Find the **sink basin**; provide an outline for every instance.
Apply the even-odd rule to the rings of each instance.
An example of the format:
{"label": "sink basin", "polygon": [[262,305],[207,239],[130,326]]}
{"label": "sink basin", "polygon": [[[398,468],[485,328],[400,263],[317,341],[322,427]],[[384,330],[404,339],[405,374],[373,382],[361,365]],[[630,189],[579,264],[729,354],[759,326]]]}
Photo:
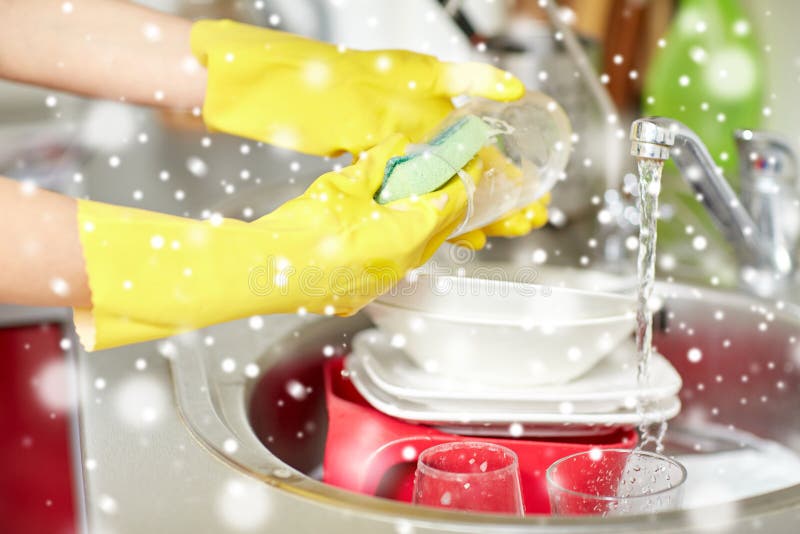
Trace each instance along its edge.
{"label": "sink basin", "polygon": [[[689,468],[688,494],[694,494],[690,509],[649,516],[574,519],[543,516],[512,518],[466,514],[421,508],[376,497],[355,494],[319,482],[327,422],[323,401],[322,366],[330,356],[346,354],[353,334],[371,325],[363,313],[347,319],[285,316],[264,318],[262,330],[275,338],[263,351],[237,355],[237,371],[220,364],[220,357],[259,333],[251,331],[252,322],[242,321],[208,329],[217,339],[213,352],[193,338],[176,339],[178,356],[171,363],[182,417],[198,440],[225,462],[294,497],[285,513],[329,507],[325,532],[520,532],[551,532],[560,528],[575,532],[694,532],[718,526],[728,532],[750,532],[757,526],[777,532],[793,531],[800,520],[800,478],[794,470],[800,461],[800,355],[800,317],[796,307],[708,289],[660,282],[656,288],[664,303],[653,342],[683,377],[682,413],[669,424],[667,453],[678,455]],[[765,465],[771,469],[769,476],[758,478]]]}

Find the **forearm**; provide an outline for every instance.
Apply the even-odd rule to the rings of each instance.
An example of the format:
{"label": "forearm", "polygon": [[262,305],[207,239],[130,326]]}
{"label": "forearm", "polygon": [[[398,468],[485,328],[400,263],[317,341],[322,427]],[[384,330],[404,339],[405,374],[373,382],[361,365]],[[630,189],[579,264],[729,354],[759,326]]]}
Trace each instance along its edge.
{"label": "forearm", "polygon": [[29,184],[0,177],[0,208],[5,234],[0,243],[0,303],[9,303],[38,306],[72,306],[89,307],[92,302],[79,237],[75,199],[37,188]]}
{"label": "forearm", "polygon": [[0,0],[0,18],[3,22],[3,30],[0,34],[0,77],[94,97],[100,97],[140,104],[179,108],[189,108],[202,105],[205,91],[206,72],[193,58],[190,47],[191,22],[126,2],[110,0]]}

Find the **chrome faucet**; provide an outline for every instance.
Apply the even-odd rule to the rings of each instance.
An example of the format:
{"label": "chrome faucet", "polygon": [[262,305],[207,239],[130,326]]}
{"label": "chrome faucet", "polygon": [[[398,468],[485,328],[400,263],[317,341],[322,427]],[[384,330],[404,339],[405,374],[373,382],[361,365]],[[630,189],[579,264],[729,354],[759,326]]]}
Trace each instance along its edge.
{"label": "chrome faucet", "polygon": [[[734,135],[738,147],[740,167],[741,200],[744,207],[751,215],[756,225],[759,235],[774,249],[783,248],[791,254],[795,251],[800,243],[800,196],[797,191],[798,171],[797,157],[786,139],[776,133],[745,130],[737,130]],[[793,262],[798,260],[792,256]]]}
{"label": "chrome faucet", "polygon": [[[698,136],[684,124],[668,118],[653,117],[635,120],[631,128],[631,154],[638,159],[672,159],[683,177],[709,212],[720,231],[733,247],[741,265],[740,276],[743,285],[752,292],[764,296],[770,296],[783,289],[797,270],[796,256],[800,226],[796,213],[800,197],[797,192],[797,159],[788,144],[776,135],[746,130],[737,131],[735,135],[740,157],[742,195],[740,200],[732,189]],[[786,209],[786,202],[791,203],[791,209]]]}

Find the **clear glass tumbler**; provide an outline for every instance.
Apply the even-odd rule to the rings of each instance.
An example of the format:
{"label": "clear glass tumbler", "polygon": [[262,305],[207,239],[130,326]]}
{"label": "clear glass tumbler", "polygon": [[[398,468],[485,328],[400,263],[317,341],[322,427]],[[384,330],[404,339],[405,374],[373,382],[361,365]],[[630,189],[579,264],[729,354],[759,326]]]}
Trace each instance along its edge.
{"label": "clear glass tumbler", "polygon": [[[459,231],[464,232],[481,227],[500,218],[511,210],[524,207],[537,200],[550,191],[559,180],[564,178],[564,171],[570,155],[572,129],[566,114],[556,101],[543,93],[531,91],[517,101],[503,102],[474,98],[465,105],[453,111],[444,121],[439,131],[470,115],[478,117],[495,128],[487,146],[493,149],[483,155],[495,155],[489,159],[484,157],[484,173],[477,185],[472,183],[467,187],[471,194],[470,210],[467,220]],[[463,171],[458,173],[462,179],[472,180]]]}
{"label": "clear glass tumbler", "polygon": [[[438,158],[437,164],[461,178],[468,192],[468,211],[464,221],[454,235],[481,227],[499,219],[512,210],[525,207],[544,196],[559,180],[565,178],[564,172],[571,150],[571,127],[565,111],[551,98],[539,92],[529,92],[517,101],[499,102],[474,97],[463,106],[454,110],[421,143],[408,146],[406,155],[422,155],[423,159]],[[382,203],[410,196],[410,184],[425,180],[422,168],[413,168],[405,178],[383,184],[375,199]],[[461,127],[471,132],[470,141],[457,145],[457,149],[441,151],[441,146],[446,145],[445,139]],[[480,176],[472,176],[462,169],[475,155],[476,150],[484,166]]]}
{"label": "clear glass tumbler", "polygon": [[508,448],[486,442],[464,442],[447,443],[428,448],[420,454],[414,482],[413,503],[422,505],[468,511],[520,515],[524,513],[517,455]]}
{"label": "clear glass tumbler", "polygon": [[647,514],[675,509],[680,506],[683,494],[683,487],[687,474],[686,469],[677,461],[652,452],[626,449],[593,449],[560,459],[549,467],[546,474],[552,515],[598,515],[605,516]]}

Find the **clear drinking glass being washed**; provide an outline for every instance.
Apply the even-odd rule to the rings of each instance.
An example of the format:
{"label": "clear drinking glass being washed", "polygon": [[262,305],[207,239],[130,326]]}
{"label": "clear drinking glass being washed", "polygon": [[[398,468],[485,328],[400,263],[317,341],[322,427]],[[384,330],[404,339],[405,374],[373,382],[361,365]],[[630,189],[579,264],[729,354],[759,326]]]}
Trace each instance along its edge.
{"label": "clear drinking glass being washed", "polygon": [[677,461],[658,454],[640,450],[618,449],[594,449],[565,457],[553,463],[548,469],[546,475],[552,515],[594,515],[611,516],[655,513],[679,508],[683,495],[683,487],[687,474],[686,469]]}
{"label": "clear drinking glass being washed", "polygon": [[[482,179],[473,188],[469,216],[460,231],[464,232],[484,226],[500,218],[511,210],[524,207],[537,200],[550,191],[559,179],[563,179],[571,148],[571,126],[566,114],[556,101],[543,93],[529,91],[519,101],[501,102],[476,98],[451,113],[442,124],[442,129],[470,115],[479,117],[494,128],[490,144],[502,158],[483,159],[486,166]],[[467,178],[464,172],[458,172],[462,179]]]}
{"label": "clear drinking glass being washed", "polygon": [[414,482],[413,503],[422,505],[466,511],[520,515],[524,514],[518,459],[515,453],[507,448],[487,442],[464,442],[447,443],[428,448],[420,454]]}
{"label": "clear drinking glass being washed", "polygon": [[[542,93],[529,92],[520,99],[512,102],[499,102],[476,98],[450,113],[420,144],[409,145],[404,157],[394,159],[400,162],[396,165],[392,164],[390,173],[395,179],[384,182],[375,199],[382,203],[410,196],[416,182],[429,180],[431,175],[443,174],[445,181],[456,174],[462,179],[469,194],[467,216],[455,235],[484,226],[501,218],[510,211],[527,206],[542,197],[562,178],[571,150],[571,127],[566,114],[556,101]],[[482,175],[477,183],[463,168],[477,152],[483,164]],[[407,166],[403,159],[415,159],[418,155],[424,162],[436,158],[434,166],[443,167],[434,172],[428,167],[421,169],[412,164]]]}

